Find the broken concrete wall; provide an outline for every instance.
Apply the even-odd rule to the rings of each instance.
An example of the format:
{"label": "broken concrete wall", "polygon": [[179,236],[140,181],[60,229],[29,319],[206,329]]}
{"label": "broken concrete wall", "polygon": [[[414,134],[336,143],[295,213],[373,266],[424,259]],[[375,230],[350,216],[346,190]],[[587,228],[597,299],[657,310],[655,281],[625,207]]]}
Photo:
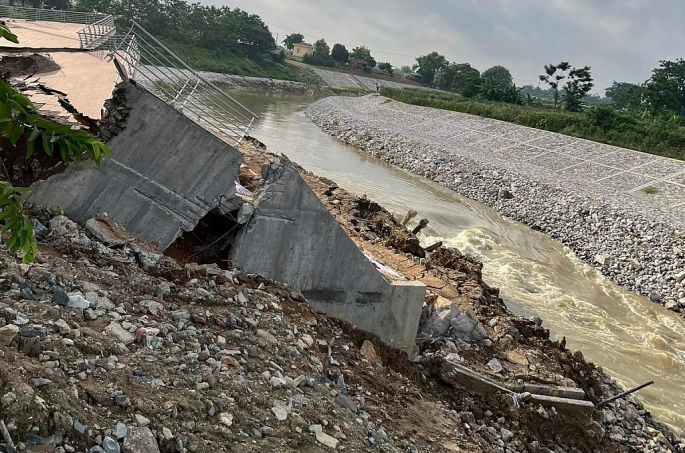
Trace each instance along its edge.
{"label": "broken concrete wall", "polygon": [[334,317],[347,321],[361,329],[378,335],[383,341],[405,351],[413,350],[426,288],[422,283],[405,281],[389,283],[376,269],[349,237],[305,182],[291,163],[284,157],[281,162],[264,167],[262,184],[255,196],[255,214],[236,239],[231,257],[237,267],[299,288],[314,308]]}
{"label": "broken concrete wall", "polygon": [[235,183],[243,157],[239,152],[148,92],[127,82],[123,87],[130,112],[124,128],[108,144],[112,150],[99,169],[90,162],[70,166],[65,172],[32,185],[30,199],[47,206],[62,207],[73,220],[83,223],[99,212],[106,212],[133,234],[146,241],[157,241],[161,250],[165,249],[184,231],[191,231],[199,220],[219,204],[222,198],[231,198],[235,191]]}

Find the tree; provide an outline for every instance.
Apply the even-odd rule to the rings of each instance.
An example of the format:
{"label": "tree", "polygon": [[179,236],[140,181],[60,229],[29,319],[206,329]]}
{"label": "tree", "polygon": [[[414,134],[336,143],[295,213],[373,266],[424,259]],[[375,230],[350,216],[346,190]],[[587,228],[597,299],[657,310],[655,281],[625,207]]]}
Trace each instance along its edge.
{"label": "tree", "polygon": [[502,66],[498,65],[490,68],[483,72],[482,75],[483,80],[491,80],[496,88],[504,89],[513,84],[513,79],[511,74],[509,70]]}
{"label": "tree", "polygon": [[571,67],[570,62],[562,62],[557,65],[545,65],[545,74],[539,76],[540,80],[548,84],[554,91],[554,107],[558,107],[559,95],[559,85],[566,77],[566,73]]}
{"label": "tree", "polygon": [[349,53],[345,46],[340,44],[335,44],[332,49],[331,56],[339,65],[343,65],[347,63],[349,58]]}
{"label": "tree", "polygon": [[325,58],[329,57],[330,53],[330,48],[324,39],[323,38],[318,40],[314,43],[314,48],[313,52],[316,56],[321,58]]}
{"label": "tree", "polygon": [[573,68],[569,73],[567,82],[565,86],[564,104],[566,109],[570,111],[579,111],[581,108],[583,98],[587,95],[594,86],[590,71],[592,69],[588,66],[581,68]]}
{"label": "tree", "polygon": [[275,48],[276,44],[272,34],[259,16],[237,9],[232,12],[239,24],[238,33],[238,44],[235,48],[241,53],[251,58],[255,58],[258,54],[269,52]]}
{"label": "tree", "polygon": [[417,64],[416,71],[421,77],[422,82],[428,85],[432,85],[435,80],[436,74],[444,70],[448,67],[449,63],[443,55],[441,55],[434,51],[427,55],[421,56],[416,59]]}
{"label": "tree", "polygon": [[406,65],[400,68],[400,72],[401,72],[404,74],[408,74],[413,72],[413,70],[410,66]]}
{"label": "tree", "polygon": [[452,63],[438,73],[435,79],[435,85],[441,89],[455,92],[465,97],[474,97],[480,92],[480,72],[468,63],[459,63],[461,64]]}
{"label": "tree", "polygon": [[644,89],[644,96],[654,115],[660,111],[667,111],[681,116],[685,114],[685,59],[682,58],[675,61],[668,61],[664,60],[660,61],[660,66],[652,71],[653,73],[650,79],[645,82]]}
{"label": "tree", "polygon": [[378,63],[378,69],[386,72],[391,76],[393,75],[393,69],[392,65],[388,62]]}
{"label": "tree", "polygon": [[[498,87],[493,80],[486,78],[482,78],[480,92],[478,96],[486,100],[502,102],[520,105],[524,103],[524,100],[522,94],[523,87],[517,88],[513,83],[503,88]],[[532,104],[532,98],[528,94],[528,98]]]}
{"label": "tree", "polygon": [[71,6],[71,1],[69,0],[45,0],[45,1],[44,5],[45,9],[50,9],[54,8],[60,10],[69,10]]}
{"label": "tree", "polygon": [[286,37],[282,42],[288,50],[293,50],[295,44],[304,42],[304,35],[303,35],[299,33],[294,33],[287,36]]}
{"label": "tree", "polygon": [[644,87],[639,85],[626,82],[618,82],[614,81],[611,87],[605,89],[605,96],[611,99],[616,107],[623,109],[630,109],[639,108],[643,103],[644,91]]}
{"label": "tree", "polygon": [[362,45],[353,49],[349,56],[350,59],[361,59],[366,61],[368,67],[372,68],[376,66],[376,60],[371,56],[370,51],[367,47]]}

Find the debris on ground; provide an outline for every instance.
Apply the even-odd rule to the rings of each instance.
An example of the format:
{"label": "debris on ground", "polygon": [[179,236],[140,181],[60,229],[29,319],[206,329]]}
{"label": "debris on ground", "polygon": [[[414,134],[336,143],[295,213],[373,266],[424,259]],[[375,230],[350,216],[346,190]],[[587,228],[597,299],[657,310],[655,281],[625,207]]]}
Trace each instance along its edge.
{"label": "debris on ground", "polygon": [[[621,392],[619,386],[582,356],[549,339],[549,333],[536,321],[510,315],[497,291],[482,281],[482,264],[454,249],[440,248],[426,256],[411,246],[415,238],[388,212],[302,170],[303,176],[355,242],[378,262],[429,287],[415,352],[408,356],[347,324],[312,311],[298,290],[225,265],[178,262],[130,235],[103,212],[87,222],[85,228],[36,206],[29,213],[42,234],[36,262],[28,265],[0,250],[0,434],[0,451],[182,453],[275,451],[496,452],[556,452],[683,451],[683,440],[652,418],[633,395],[582,415],[565,411],[562,404],[544,404],[526,388],[550,386],[559,392],[583,395],[594,403]],[[259,174],[260,157],[244,149],[246,158],[240,182],[246,186]],[[505,391],[488,392],[457,373],[462,369]]]}

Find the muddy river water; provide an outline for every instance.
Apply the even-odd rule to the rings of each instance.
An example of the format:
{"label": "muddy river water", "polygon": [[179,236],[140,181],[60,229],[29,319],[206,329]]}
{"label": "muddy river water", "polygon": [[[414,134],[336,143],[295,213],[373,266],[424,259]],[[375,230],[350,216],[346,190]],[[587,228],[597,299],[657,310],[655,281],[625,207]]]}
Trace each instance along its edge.
{"label": "muddy river water", "polygon": [[365,194],[388,209],[402,215],[410,209],[418,211],[418,217],[431,220],[424,239],[427,245],[439,239],[463,251],[479,257],[484,263],[484,279],[499,289],[512,312],[526,316],[540,316],[555,338],[566,337],[568,349],[582,351],[586,358],[601,366],[626,389],[654,379],[655,385],[639,392],[639,397],[657,418],[685,431],[685,320],[642,297],[621,288],[605,279],[592,267],[580,261],[566,247],[519,223],[504,218],[487,206],[462,197],[430,180],[407,173],[369,155],[342,144],[325,134],[305,117],[303,111],[315,98],[274,93],[235,92],[234,97],[260,116],[251,134],[265,143],[270,151],[282,153],[312,172],[331,179],[353,194]]}

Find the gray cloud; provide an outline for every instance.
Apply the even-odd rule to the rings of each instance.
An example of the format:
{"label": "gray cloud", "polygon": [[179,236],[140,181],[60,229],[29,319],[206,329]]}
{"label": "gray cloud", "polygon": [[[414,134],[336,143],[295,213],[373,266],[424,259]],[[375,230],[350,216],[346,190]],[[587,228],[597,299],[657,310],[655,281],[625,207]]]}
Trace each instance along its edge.
{"label": "gray cloud", "polygon": [[612,80],[638,82],[646,80],[659,60],[685,57],[685,31],[681,23],[685,14],[685,3],[681,0],[533,0],[344,0],[230,0],[217,0],[211,4],[240,8],[260,16],[280,39],[293,31],[302,32],[311,42],[323,36],[331,45],[337,42],[345,44],[348,49],[363,44],[368,46],[378,61],[389,61],[397,66],[413,63],[415,57],[435,50],[456,62],[468,62],[482,71],[493,65],[501,64],[509,68],[519,84],[536,81],[545,64],[566,61],[578,66],[591,65],[598,93],[611,84]]}

